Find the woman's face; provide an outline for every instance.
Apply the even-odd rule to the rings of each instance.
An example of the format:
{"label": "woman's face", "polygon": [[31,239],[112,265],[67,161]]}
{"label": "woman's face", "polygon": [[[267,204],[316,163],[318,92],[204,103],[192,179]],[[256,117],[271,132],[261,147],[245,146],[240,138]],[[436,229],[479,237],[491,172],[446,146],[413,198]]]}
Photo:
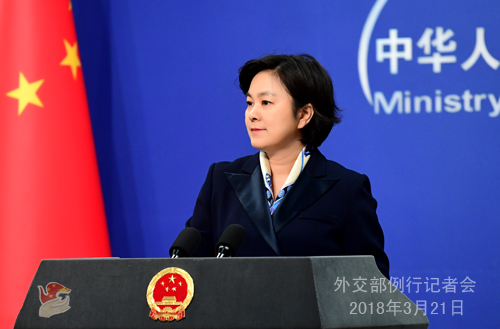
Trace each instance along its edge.
{"label": "woman's face", "polygon": [[248,133],[253,147],[267,153],[286,149],[295,144],[300,143],[300,130],[303,126],[300,119],[294,117],[292,104],[293,100],[278,77],[274,72],[267,70],[258,73],[253,79],[247,94],[247,108],[245,114],[245,121]]}

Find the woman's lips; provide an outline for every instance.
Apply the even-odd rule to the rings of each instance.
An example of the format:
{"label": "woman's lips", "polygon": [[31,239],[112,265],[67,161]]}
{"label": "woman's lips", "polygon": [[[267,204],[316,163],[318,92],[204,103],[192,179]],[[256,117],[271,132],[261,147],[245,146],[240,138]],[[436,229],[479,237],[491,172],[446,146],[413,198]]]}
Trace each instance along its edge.
{"label": "woman's lips", "polygon": [[255,128],[251,128],[252,133],[253,132],[258,132],[263,131],[266,129]]}

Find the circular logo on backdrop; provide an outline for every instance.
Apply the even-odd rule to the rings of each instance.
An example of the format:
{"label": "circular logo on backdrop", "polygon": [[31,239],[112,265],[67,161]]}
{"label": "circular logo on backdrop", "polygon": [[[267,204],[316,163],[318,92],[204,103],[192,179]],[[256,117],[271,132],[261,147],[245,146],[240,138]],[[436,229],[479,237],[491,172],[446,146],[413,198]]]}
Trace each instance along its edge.
{"label": "circular logo on backdrop", "polygon": [[500,11],[500,3],[483,0],[478,0],[473,3],[450,1],[402,1],[376,0],[364,24],[358,48],[358,70],[360,83],[365,97],[376,115],[448,115],[457,113],[468,116],[500,117],[500,95],[497,86],[500,63],[500,40],[497,36],[500,32],[495,15],[490,13]]}

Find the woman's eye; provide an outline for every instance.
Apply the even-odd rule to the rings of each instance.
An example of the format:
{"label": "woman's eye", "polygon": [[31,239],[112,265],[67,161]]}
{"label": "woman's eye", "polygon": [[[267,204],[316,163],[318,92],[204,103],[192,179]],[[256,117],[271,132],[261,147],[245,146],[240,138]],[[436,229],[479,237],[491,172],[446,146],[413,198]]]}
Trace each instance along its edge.
{"label": "woman's eye", "polygon": [[246,102],[248,106],[252,106],[254,104],[250,101],[248,101]]}
{"label": "woman's eye", "polygon": [[267,105],[271,103],[272,102],[266,101],[268,100],[263,100],[262,103],[262,105]]}

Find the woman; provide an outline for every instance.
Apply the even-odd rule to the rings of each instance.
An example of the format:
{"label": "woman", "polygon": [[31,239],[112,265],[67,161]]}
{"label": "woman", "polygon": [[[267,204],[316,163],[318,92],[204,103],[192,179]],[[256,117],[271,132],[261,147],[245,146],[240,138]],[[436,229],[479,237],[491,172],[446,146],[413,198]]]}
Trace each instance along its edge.
{"label": "woman", "polygon": [[366,176],[347,169],[335,162],[326,159],[317,149],[327,137],[334,125],[340,122],[339,110],[335,104],[331,79],[326,71],[311,55],[272,55],[249,61],[239,70],[240,87],[247,99],[245,122],[252,146],[259,150],[257,154],[241,158],[231,162],[212,163],[196,203],[193,215],[185,225],[197,228],[202,235],[202,241],[194,256],[214,256],[215,244],[227,226],[235,222],[245,227],[249,235],[236,256],[310,256],[333,255],[373,255],[380,270],[385,276],[389,278],[389,262],[384,250],[384,237],[376,215],[377,204],[371,193],[370,183]]}

